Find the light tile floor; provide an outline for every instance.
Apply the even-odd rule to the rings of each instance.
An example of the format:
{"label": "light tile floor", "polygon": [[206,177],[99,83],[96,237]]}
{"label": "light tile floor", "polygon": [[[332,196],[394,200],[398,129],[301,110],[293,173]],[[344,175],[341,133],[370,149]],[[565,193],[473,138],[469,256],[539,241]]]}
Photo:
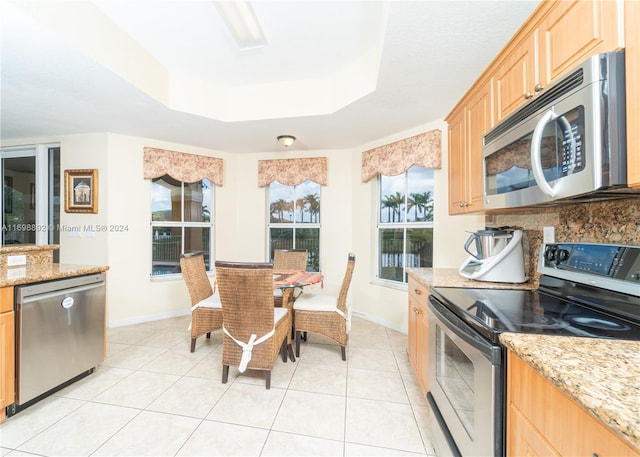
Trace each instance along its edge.
{"label": "light tile floor", "polygon": [[263,373],[247,371],[243,375],[231,367],[228,384],[221,384],[221,332],[214,333],[211,339],[198,338],[195,354],[189,352],[188,316],[108,330],[108,356],[94,373],[15,415],[0,426],[0,448],[2,456],[36,455],[51,456],[384,456],[435,455],[427,428],[429,409],[411,368],[406,353],[407,339],[406,335],[354,317],[347,354],[348,362],[342,362],[339,347],[313,333],[301,348],[301,355],[295,363],[278,360],[272,373],[272,388],[265,390]]}

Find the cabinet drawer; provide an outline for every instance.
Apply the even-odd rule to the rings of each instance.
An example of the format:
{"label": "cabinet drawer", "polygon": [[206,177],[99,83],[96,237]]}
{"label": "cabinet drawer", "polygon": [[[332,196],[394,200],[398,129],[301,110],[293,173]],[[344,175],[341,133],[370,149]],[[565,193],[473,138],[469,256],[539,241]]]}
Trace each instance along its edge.
{"label": "cabinet drawer", "polygon": [[0,313],[8,312],[9,311],[13,311],[13,287],[4,287],[0,289]]}
{"label": "cabinet drawer", "polygon": [[409,277],[408,286],[408,290],[410,298],[412,298],[422,305],[426,305],[427,300],[429,295],[428,288],[419,283],[415,280]]}

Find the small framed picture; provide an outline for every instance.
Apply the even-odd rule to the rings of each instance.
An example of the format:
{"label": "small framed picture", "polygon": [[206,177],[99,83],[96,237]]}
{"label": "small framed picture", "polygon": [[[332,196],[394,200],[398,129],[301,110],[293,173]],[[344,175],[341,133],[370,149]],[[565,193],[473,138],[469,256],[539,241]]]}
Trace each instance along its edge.
{"label": "small framed picture", "polygon": [[76,169],[74,170],[65,170],[65,212],[72,213],[98,213],[98,169]]}

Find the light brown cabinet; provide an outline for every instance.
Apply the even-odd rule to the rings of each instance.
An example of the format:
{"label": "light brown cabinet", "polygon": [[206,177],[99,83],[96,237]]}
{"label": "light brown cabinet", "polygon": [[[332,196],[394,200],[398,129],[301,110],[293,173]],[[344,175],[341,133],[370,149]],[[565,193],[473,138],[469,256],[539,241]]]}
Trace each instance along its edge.
{"label": "light brown cabinet", "polygon": [[0,422],[5,421],[5,407],[13,403],[15,396],[15,341],[13,301],[13,287],[4,287],[0,289],[0,397]]}
{"label": "light brown cabinet", "polygon": [[[458,214],[481,211],[483,207],[482,168],[482,137],[489,129],[512,113],[528,100],[544,92],[546,87],[589,57],[599,53],[625,48],[627,81],[634,81],[640,69],[640,33],[637,26],[640,20],[640,3],[632,0],[567,0],[567,1],[543,1],[449,115],[446,119],[449,125],[449,214]],[[640,90],[637,84],[627,84],[627,121],[628,181],[631,186],[640,187],[640,107],[636,100],[640,99]]]}
{"label": "light brown cabinet", "polygon": [[609,456],[638,456],[640,453],[622,439],[603,423],[580,406],[512,352],[508,350],[507,371],[507,456],[575,456],[579,455],[604,457]]}
{"label": "light brown cabinet", "polygon": [[482,139],[483,134],[492,126],[491,86],[488,84],[478,86],[474,92],[468,95],[451,115],[446,119],[449,125],[449,214],[458,214],[481,211],[483,207]]}
{"label": "light brown cabinet", "polygon": [[428,391],[428,298],[429,294],[428,289],[419,283],[410,275],[408,282],[408,354],[410,362],[413,368],[424,394]]}
{"label": "light brown cabinet", "polygon": [[492,76],[495,110],[495,122],[499,122],[528,100],[543,92],[545,87],[565,74],[590,56],[603,52],[622,48],[624,44],[620,33],[623,28],[622,16],[617,13],[622,4],[621,0],[573,0],[571,1],[543,2],[528,22],[512,40],[488,70]]}
{"label": "light brown cabinet", "polygon": [[633,0],[627,0],[624,5],[625,29],[625,63],[626,81],[631,83],[626,84],[627,114],[627,124],[628,184],[633,187],[640,188],[640,102],[640,86],[637,82],[638,74],[640,74],[640,26],[640,2]]}

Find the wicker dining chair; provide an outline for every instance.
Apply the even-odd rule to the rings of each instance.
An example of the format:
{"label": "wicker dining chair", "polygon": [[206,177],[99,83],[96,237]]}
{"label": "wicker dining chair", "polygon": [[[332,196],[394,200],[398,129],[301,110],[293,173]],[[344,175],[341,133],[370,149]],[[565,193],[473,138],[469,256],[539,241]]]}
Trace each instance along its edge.
{"label": "wicker dining chair", "polygon": [[303,332],[309,332],[319,334],[331,339],[340,345],[341,349],[342,360],[346,361],[346,347],[348,339],[350,313],[347,307],[347,296],[355,264],[355,254],[349,252],[346,270],[338,296],[323,293],[303,294],[297,298],[293,305],[296,352],[297,357],[300,353],[300,342]]}
{"label": "wicker dining chair", "polygon": [[306,271],[308,254],[306,249],[276,249],[274,252],[274,258],[273,267],[275,271]]}
{"label": "wicker dining chair", "polygon": [[208,339],[213,331],[222,329],[223,317],[220,299],[218,295],[215,295],[206,271],[204,260],[204,256],[202,252],[191,253],[180,255],[180,264],[183,278],[189,292],[192,306],[191,321],[191,335],[190,352],[194,352],[197,338],[205,334]]}
{"label": "wicker dining chair", "polygon": [[230,366],[237,366],[242,374],[247,369],[266,371],[266,388],[270,390],[271,371],[279,351],[285,363],[288,355],[295,361],[291,344],[291,314],[287,305],[291,293],[288,289],[283,295],[284,307],[274,307],[273,284],[273,267],[271,263],[248,263],[216,261],[215,265],[219,293],[222,304],[223,320],[222,383],[227,383]]}
{"label": "wicker dining chair", "polygon": [[[307,249],[276,249],[274,252],[274,260],[273,265],[274,271],[306,271],[308,254]],[[274,291],[274,300],[275,306],[282,306],[282,292],[279,288]],[[294,289],[290,305],[292,305],[296,297],[301,293],[301,289]]]}

